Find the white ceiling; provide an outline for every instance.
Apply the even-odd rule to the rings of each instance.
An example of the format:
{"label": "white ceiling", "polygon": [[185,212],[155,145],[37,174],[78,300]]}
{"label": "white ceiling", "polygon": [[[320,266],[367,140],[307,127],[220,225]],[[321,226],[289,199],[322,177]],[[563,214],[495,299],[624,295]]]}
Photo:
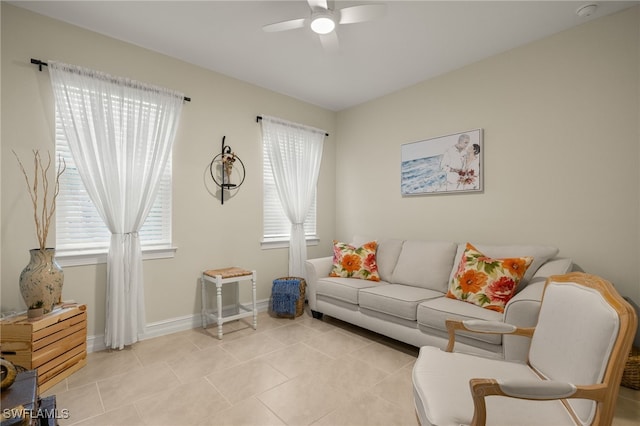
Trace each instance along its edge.
{"label": "white ceiling", "polygon": [[[311,15],[306,0],[283,1],[13,1],[9,3],[227,75],[335,111],[341,110],[398,90],[496,54],[635,5],[639,1],[599,1],[594,15],[584,18],[575,13],[578,8],[594,1],[407,1],[387,0],[387,15],[378,21],[338,26],[340,50],[332,54],[324,51],[317,36],[307,28],[275,33],[264,33],[262,25]],[[335,0],[336,8],[376,2]]]}

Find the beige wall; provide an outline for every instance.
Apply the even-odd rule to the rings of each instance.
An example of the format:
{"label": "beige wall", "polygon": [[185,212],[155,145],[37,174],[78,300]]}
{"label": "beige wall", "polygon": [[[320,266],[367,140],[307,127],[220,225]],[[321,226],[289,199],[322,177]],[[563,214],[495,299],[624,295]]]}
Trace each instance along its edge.
{"label": "beige wall", "polygon": [[[640,301],[639,266],[640,214],[640,11],[638,7],[561,33],[337,114],[119,41],[39,16],[2,3],[2,77],[1,224],[1,309],[23,308],[17,285],[18,275],[28,261],[28,249],[35,245],[29,202],[10,149],[26,156],[32,148],[53,149],[52,101],[47,72],[29,64],[29,58],[56,59],[180,90],[194,100],[185,106],[174,154],[174,240],[178,250],[175,259],[144,262],[147,320],[148,324],[196,314],[200,306],[198,275],[203,268],[236,264],[258,269],[260,299],[268,298],[272,279],[287,274],[287,250],[260,250],[261,220],[261,185],[260,130],[254,119],[257,114],[268,114],[326,129],[331,135],[326,142],[319,187],[319,221],[320,245],[309,249],[309,258],[329,254],[331,238],[349,239],[355,233],[387,237],[435,239],[495,243],[538,243],[558,246],[563,256],[572,257],[583,269],[612,279],[624,295]],[[485,191],[481,194],[400,197],[400,144],[475,128],[484,128]],[[217,152],[223,134],[248,167],[247,180],[235,198],[223,206],[208,193],[202,178],[209,159]],[[104,327],[105,265],[65,268],[64,297],[89,304],[89,335],[101,335]]]}
{"label": "beige wall", "polygon": [[[534,243],[555,245],[560,248],[560,255],[573,258],[583,270],[602,275],[615,283],[622,294],[640,302],[639,253],[638,249],[639,225],[639,47],[640,9],[636,7],[496,56],[370,102],[339,113],[336,169],[340,171],[336,188],[337,237],[347,239],[356,233],[386,237],[435,239],[492,243]],[[400,197],[400,152],[402,144],[476,128],[484,128],[485,191],[480,194]]]}
{"label": "beige wall", "polygon": [[[320,177],[318,201],[319,210],[318,227],[322,245],[308,249],[311,258],[327,252],[321,248],[330,245],[334,229],[335,145],[335,113],[299,101],[207,70],[2,3],[2,135],[1,248],[2,310],[25,308],[18,290],[18,276],[29,260],[28,250],[37,244],[28,196],[11,150],[28,159],[33,148],[53,150],[53,105],[48,73],[29,63],[30,58],[59,60],[179,90],[193,99],[184,106],[174,152],[173,238],[178,250],[174,259],[146,261],[144,265],[147,324],[192,315],[200,311],[199,274],[204,269],[236,265],[256,269],[258,273],[258,299],[268,299],[272,280],[288,273],[288,249],[260,250],[262,226],[261,132],[255,115],[267,114],[325,129],[332,135],[326,140]],[[89,335],[103,335],[106,267],[102,265],[65,268],[64,298],[86,303],[89,309]],[[224,204],[210,195],[204,180],[205,170],[211,158],[219,153],[222,135],[246,165],[247,178],[235,197]],[[49,246],[55,243],[54,235],[49,236]],[[248,299],[248,292],[240,297]]]}
{"label": "beige wall", "polygon": [[[2,149],[0,149],[0,189],[2,186]],[[2,102],[0,101],[0,136],[2,131]],[[0,54],[0,82],[2,78],[2,57]],[[4,241],[2,234],[2,230],[3,226],[0,220],[0,241]],[[2,296],[2,275],[0,272],[0,296]],[[2,215],[2,198],[0,195],[0,219]],[[0,268],[2,264],[1,260],[2,258],[2,244],[0,244]],[[0,48],[2,45],[2,32],[0,29]],[[2,21],[2,7],[0,7],[0,24]],[[2,88],[0,83],[0,99],[1,101],[2,95]]]}

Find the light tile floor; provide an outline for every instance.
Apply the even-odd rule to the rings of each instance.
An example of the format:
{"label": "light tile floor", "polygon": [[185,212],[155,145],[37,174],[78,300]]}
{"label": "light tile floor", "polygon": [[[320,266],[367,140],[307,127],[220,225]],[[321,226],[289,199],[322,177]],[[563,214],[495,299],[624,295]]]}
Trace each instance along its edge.
{"label": "light tile floor", "polygon": [[[89,354],[86,366],[43,394],[56,395],[58,410],[68,409],[69,419],[60,419],[60,425],[120,425],[125,426],[148,425],[331,425],[417,425],[412,398],[411,370],[418,352],[415,348],[328,317],[321,321],[312,319],[308,312],[294,320],[274,318],[264,312],[259,314],[257,332],[242,320],[226,324],[222,342],[215,337],[216,328],[195,329],[139,342],[121,351],[103,351]],[[638,425],[640,418],[640,392],[622,387],[614,426]]]}

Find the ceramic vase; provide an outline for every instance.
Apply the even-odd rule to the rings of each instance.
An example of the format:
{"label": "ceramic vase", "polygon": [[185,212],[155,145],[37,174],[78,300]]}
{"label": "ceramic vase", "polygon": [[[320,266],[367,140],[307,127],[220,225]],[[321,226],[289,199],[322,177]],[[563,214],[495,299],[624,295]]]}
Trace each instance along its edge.
{"label": "ceramic vase", "polygon": [[56,304],[61,303],[64,274],[62,269],[55,259],[55,249],[51,248],[42,249],[30,249],[30,262],[23,270],[20,276],[19,282],[21,294],[28,308],[43,308],[43,315],[51,312]]}

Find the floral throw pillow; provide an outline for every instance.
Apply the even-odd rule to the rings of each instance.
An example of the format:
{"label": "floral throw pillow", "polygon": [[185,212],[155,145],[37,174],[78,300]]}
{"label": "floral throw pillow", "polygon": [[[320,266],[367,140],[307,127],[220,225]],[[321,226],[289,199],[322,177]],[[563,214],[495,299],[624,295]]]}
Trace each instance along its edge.
{"label": "floral throw pillow", "polygon": [[507,303],[515,293],[518,285],[534,257],[527,257],[496,259],[487,257],[468,242],[456,272],[449,285],[447,297],[464,301],[475,304],[484,308],[503,313]]}
{"label": "floral throw pillow", "polygon": [[380,281],[376,259],[377,241],[372,241],[367,243],[360,247],[355,247],[345,243],[333,240],[333,265],[329,276],[336,277],[355,278],[374,281]]}

